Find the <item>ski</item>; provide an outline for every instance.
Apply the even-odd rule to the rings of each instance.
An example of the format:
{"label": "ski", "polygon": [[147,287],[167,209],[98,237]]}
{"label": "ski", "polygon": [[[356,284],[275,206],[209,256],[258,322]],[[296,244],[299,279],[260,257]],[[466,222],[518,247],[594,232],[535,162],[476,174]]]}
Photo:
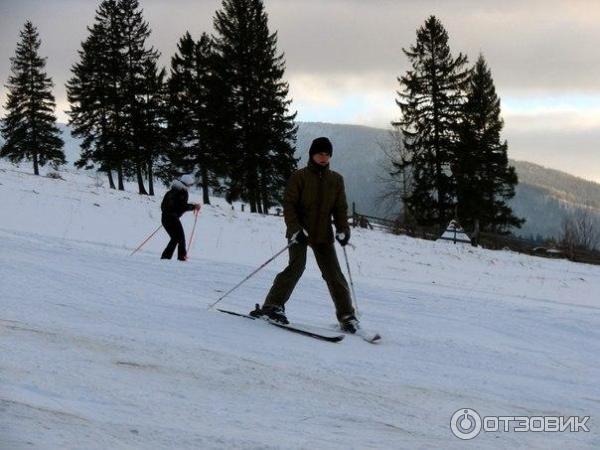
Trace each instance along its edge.
{"label": "ski", "polygon": [[[344,334],[326,330],[318,330],[312,327],[306,325],[290,323],[291,324],[284,324],[270,320],[266,318],[261,318],[264,322],[289,331],[329,342],[339,342],[343,340],[345,336]],[[215,310],[228,314],[254,320],[258,319],[250,315],[228,310],[220,309],[218,308]]]}
{"label": "ski", "polygon": [[[351,335],[359,337],[365,341],[372,344],[377,344],[382,340],[382,336],[378,332],[370,331],[366,329],[360,328],[354,333],[344,331],[339,328],[339,326],[332,326],[331,328],[325,327],[314,327],[313,325],[312,329],[318,332],[326,331],[327,332],[339,331],[345,335]],[[298,323],[293,325],[299,325]]]}

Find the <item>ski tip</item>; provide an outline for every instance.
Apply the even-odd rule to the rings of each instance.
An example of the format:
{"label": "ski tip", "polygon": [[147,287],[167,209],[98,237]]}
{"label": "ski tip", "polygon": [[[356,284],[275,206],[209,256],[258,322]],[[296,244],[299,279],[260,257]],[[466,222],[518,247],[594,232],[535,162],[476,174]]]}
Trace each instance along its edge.
{"label": "ski tip", "polygon": [[363,338],[366,342],[374,344],[381,342],[382,338],[380,334],[378,333],[371,334],[365,333],[360,333],[359,336]]}

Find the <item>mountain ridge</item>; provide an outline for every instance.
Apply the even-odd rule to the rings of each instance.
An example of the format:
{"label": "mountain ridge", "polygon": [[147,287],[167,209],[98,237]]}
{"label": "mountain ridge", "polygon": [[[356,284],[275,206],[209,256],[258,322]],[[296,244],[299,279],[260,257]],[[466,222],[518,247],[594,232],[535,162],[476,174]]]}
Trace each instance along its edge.
{"label": "mountain ridge", "polygon": [[[398,213],[399,207],[395,210],[388,205],[379,205],[378,200],[385,188],[385,183],[379,180],[386,177],[387,158],[382,148],[392,144],[390,130],[359,125],[337,124],[318,122],[299,122],[297,147],[299,156],[305,161],[308,146],[311,140],[320,135],[331,136],[334,148],[333,168],[338,168],[345,177],[349,198],[357,203],[357,211],[364,214],[383,217],[390,217]],[[521,229],[512,230],[517,236],[530,237],[559,238],[563,221],[571,215],[589,207],[599,227],[600,225],[600,184],[553,168],[548,168],[536,163],[510,159],[510,164],[515,167],[519,180],[515,196],[509,203],[517,215],[527,220]],[[350,160],[357,159],[360,154],[370,154],[370,158],[364,158],[358,163],[353,163],[343,158],[336,157],[336,150],[344,149]],[[352,181],[356,176],[361,182],[360,188]],[[363,167],[366,162],[369,166]]]}

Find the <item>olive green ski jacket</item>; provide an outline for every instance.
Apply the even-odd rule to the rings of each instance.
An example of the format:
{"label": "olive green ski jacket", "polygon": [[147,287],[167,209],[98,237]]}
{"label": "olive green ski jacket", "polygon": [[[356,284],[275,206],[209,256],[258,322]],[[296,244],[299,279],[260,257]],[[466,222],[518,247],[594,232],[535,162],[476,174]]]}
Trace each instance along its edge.
{"label": "olive green ski jacket", "polygon": [[323,167],[310,160],[306,167],[296,171],[291,175],[286,188],[283,202],[285,223],[287,227],[286,237],[289,239],[295,232],[303,228],[307,231],[309,244],[332,243],[334,239],[331,223],[332,217],[337,232],[344,232],[349,231],[347,212],[348,208],[343,177],[337,172],[330,170],[328,166]]}

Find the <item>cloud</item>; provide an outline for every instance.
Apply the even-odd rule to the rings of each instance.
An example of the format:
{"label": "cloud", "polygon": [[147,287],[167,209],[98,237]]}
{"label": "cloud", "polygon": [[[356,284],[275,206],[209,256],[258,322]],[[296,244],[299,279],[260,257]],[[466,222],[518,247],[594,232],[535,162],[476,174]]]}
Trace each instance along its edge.
{"label": "cloud", "polygon": [[[572,165],[577,174],[600,179],[600,162],[594,155],[600,119],[600,58],[595,57],[600,39],[600,2],[592,0],[374,0],[265,0],[271,29],[278,31],[279,49],[285,53],[290,91],[299,119],[370,125],[385,127],[399,116],[395,101],[396,77],[408,70],[409,64],[401,49],[414,44],[416,31],[432,13],[440,19],[448,31],[452,51],[466,53],[473,62],[481,51],[488,61],[503,105],[507,137],[513,151],[522,159],[550,157],[560,169],[575,160],[588,161]],[[70,67],[77,59],[77,51],[86,35],[99,2],[94,0],[0,0],[0,85],[5,82],[9,73],[9,57],[13,55],[19,32],[25,20],[31,19],[39,28],[43,44],[40,53],[48,58],[47,71],[54,81],[60,121],[65,121],[66,97],[64,85],[70,76]],[[167,67],[181,35],[188,29],[196,38],[204,31],[211,32],[214,13],[221,5],[221,0],[140,0],[151,29],[150,43],[162,52],[161,63]],[[571,137],[579,142],[569,155],[560,152],[552,142],[566,143]],[[5,103],[5,89],[0,87],[0,102]],[[541,158],[533,161],[550,164]]]}
{"label": "cloud", "polygon": [[300,2],[302,7],[291,7],[291,1],[268,1],[272,27],[279,29],[280,47],[285,50],[290,70],[325,75],[351,73],[356,75],[380,69],[396,76],[408,69],[408,62],[401,49],[414,43],[416,30],[431,13],[439,17],[449,33],[451,49],[456,53],[467,53],[473,61],[481,51],[485,54],[498,84],[504,90],[569,91],[600,90],[600,58],[593,58],[600,35],[597,20],[600,16],[600,3],[589,1],[475,1],[371,1],[367,2],[331,0],[326,2]]}
{"label": "cloud", "polygon": [[[416,30],[431,13],[437,15],[448,30],[452,51],[467,53],[473,61],[481,51],[486,56],[500,91],[571,92],[600,92],[600,58],[595,58],[597,44],[600,40],[600,28],[597,24],[600,13],[600,2],[573,0],[518,1],[462,0],[445,1],[421,0],[394,1],[390,0],[361,1],[355,0],[265,0],[271,29],[278,31],[280,51],[285,52],[289,77],[309,74],[326,78],[336,76],[365,77],[374,72],[384,72],[392,79],[408,70],[408,62],[401,49],[414,43]],[[70,67],[76,59],[80,41],[86,37],[86,26],[92,23],[97,2],[88,0],[55,0],[51,2],[40,0],[3,0],[0,34],[0,77],[8,73],[8,57],[13,53],[19,30],[26,19],[31,18],[39,27],[44,44],[42,50],[49,57],[48,68],[58,84],[65,84]],[[168,2],[156,0],[143,0],[144,15],[153,30],[150,42],[163,53],[161,62],[167,66],[181,34],[188,30],[197,36],[203,31],[211,32],[214,13],[220,6],[220,0],[172,0]]]}
{"label": "cloud", "polygon": [[[548,132],[567,132],[570,134],[581,133],[585,133],[591,130],[595,130],[600,129],[600,109],[593,112],[586,113],[574,112],[548,112],[536,114],[504,114],[505,122],[512,132],[527,133],[534,134]],[[596,142],[592,144],[596,147]]]}
{"label": "cloud", "polygon": [[290,94],[293,100],[293,107],[298,110],[298,120],[332,122],[367,125],[381,127],[387,127],[392,119],[397,115],[394,99],[394,80],[387,80],[387,90],[380,87],[386,84],[386,74],[375,72],[365,76],[345,76],[341,75],[319,76],[305,73],[290,77]]}
{"label": "cloud", "polygon": [[[504,135],[508,139],[509,149],[509,157],[515,159],[536,162],[545,166],[555,168],[592,181],[600,182],[600,175],[598,169],[600,165],[600,154],[597,143],[600,142],[600,126],[577,131],[561,128],[539,128],[513,129],[508,120]],[[520,118],[522,122],[527,122],[527,118]]]}

